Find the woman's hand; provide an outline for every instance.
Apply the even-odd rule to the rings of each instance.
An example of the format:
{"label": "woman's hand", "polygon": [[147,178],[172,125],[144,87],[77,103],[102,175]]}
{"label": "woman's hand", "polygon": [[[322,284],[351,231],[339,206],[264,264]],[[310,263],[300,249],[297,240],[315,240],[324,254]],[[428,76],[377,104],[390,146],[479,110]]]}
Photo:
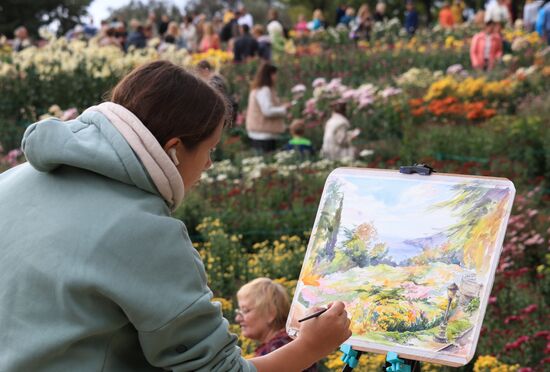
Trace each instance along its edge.
{"label": "woman's hand", "polygon": [[286,102],[281,105],[287,110],[289,110],[293,105],[293,103],[291,102]]}
{"label": "woman's hand", "polygon": [[352,334],[349,328],[350,324],[344,303],[340,302],[336,302],[329,305],[329,309],[318,317],[304,321],[301,326],[298,338],[296,341],[305,343],[306,347],[319,352],[321,358],[332,352],[348,339]]}
{"label": "woman's hand", "polygon": [[357,128],[355,129],[350,131],[349,134],[351,140],[352,140],[359,136],[359,135],[361,131],[359,128]]}
{"label": "woman's hand", "polygon": [[[259,372],[302,371],[332,352],[352,335],[349,329],[350,321],[348,318],[343,302],[336,302],[329,305],[329,309],[318,317],[306,320],[301,325],[299,335],[297,339],[270,353],[264,356],[250,359]],[[320,309],[314,309],[308,313],[310,314],[314,312]]]}

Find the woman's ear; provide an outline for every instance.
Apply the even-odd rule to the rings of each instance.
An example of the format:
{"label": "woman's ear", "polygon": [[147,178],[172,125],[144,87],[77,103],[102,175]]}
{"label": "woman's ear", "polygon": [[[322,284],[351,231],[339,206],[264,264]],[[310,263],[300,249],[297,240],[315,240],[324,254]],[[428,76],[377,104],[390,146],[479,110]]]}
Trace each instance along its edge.
{"label": "woman's ear", "polygon": [[181,144],[181,140],[179,138],[175,137],[167,141],[164,147],[165,152],[167,153],[176,167],[180,164],[179,162],[177,150],[179,144]]}
{"label": "woman's ear", "polygon": [[268,322],[269,325],[272,326],[276,318],[276,312],[272,309],[271,309],[268,314],[267,318]]}
{"label": "woman's ear", "polygon": [[174,137],[170,139],[164,144],[163,149],[167,152],[168,152],[170,148],[176,147],[177,145],[181,143],[181,139],[176,137]]}

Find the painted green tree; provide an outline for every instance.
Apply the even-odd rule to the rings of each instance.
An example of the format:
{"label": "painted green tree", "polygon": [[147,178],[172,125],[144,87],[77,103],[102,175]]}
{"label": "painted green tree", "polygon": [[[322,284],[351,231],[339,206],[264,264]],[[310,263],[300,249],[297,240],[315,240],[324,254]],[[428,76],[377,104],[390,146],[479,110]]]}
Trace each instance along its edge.
{"label": "painted green tree", "polygon": [[378,234],[376,229],[372,223],[363,223],[355,228],[354,230],[346,230],[347,239],[342,246],[342,254],[346,256],[351,262],[353,267],[364,267],[378,264],[382,260],[387,256],[388,250],[387,244],[378,241]]}
{"label": "painted green tree", "polygon": [[334,181],[327,185],[327,193],[321,210],[321,214],[313,237],[312,252],[312,259],[317,264],[323,261],[331,262],[334,258],[336,241],[341,221],[341,217],[344,197],[341,191],[341,185],[338,181]]}

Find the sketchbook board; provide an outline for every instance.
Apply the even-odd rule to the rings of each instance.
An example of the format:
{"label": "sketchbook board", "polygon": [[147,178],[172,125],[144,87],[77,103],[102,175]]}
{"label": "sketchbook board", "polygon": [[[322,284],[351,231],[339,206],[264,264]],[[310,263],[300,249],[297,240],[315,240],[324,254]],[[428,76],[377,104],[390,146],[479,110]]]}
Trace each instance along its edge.
{"label": "sketchbook board", "polygon": [[300,320],[311,308],[323,306],[335,301],[343,301],[351,320],[352,337],[346,342],[358,350],[382,353],[393,351],[403,358],[426,361],[453,366],[466,365],[474,355],[502,246],[515,192],[513,182],[503,178],[477,177],[446,174],[408,175],[389,170],[346,168],[338,168],[328,176],[323,192],[287,322],[287,332],[292,337],[298,336]]}

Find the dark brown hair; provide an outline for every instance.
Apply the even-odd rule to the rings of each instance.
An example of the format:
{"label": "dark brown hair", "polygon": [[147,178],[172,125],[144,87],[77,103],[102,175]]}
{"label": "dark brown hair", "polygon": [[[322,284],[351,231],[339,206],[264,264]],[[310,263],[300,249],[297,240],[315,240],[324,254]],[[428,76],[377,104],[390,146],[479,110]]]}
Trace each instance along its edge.
{"label": "dark brown hair", "polygon": [[305,121],[302,119],[295,119],[291,124],[289,129],[291,134],[291,135],[298,136],[303,136],[305,132]]}
{"label": "dark brown hair", "polygon": [[141,66],[133,70],[116,85],[111,94],[110,100],[123,106],[137,116],[163,147],[168,140],[175,137],[180,138],[182,142],[187,148],[192,149],[211,135],[222,122],[227,123],[231,110],[224,96],[200,77],[168,61],[156,61]]}
{"label": "dark brown hair", "polygon": [[263,62],[258,69],[258,70],[252,83],[252,89],[256,89],[260,88],[264,86],[273,87],[273,83],[272,74],[277,72],[277,67],[268,62]]}
{"label": "dark brown hair", "polygon": [[344,116],[346,116],[346,106],[347,106],[346,102],[338,100],[333,102],[330,105],[333,111],[340,114]]}

